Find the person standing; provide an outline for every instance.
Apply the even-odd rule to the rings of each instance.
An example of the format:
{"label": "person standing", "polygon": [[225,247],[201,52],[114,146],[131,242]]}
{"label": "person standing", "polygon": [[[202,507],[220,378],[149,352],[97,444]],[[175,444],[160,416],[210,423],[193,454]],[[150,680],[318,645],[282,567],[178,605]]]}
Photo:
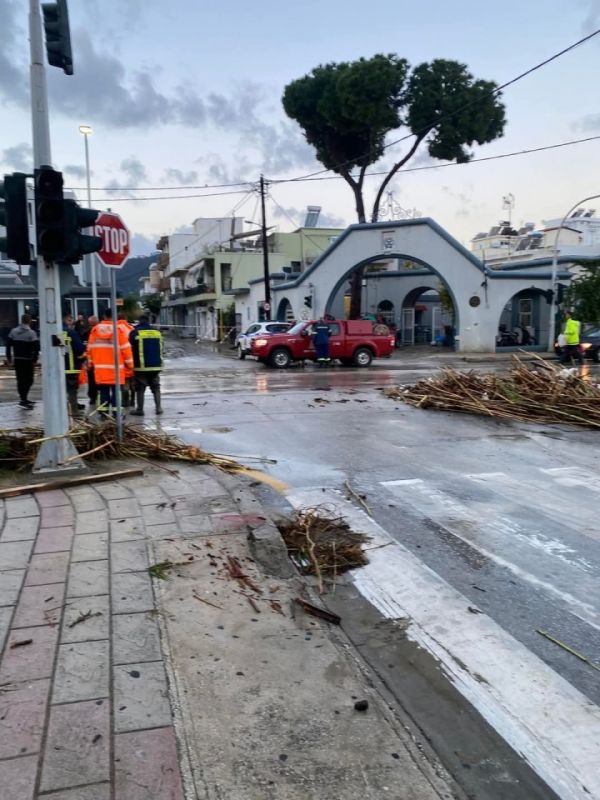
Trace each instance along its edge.
{"label": "person standing", "polygon": [[580,346],[580,330],[581,326],[580,321],[574,319],[571,310],[565,310],[565,319],[564,334],[566,343],[565,350],[565,360],[571,361],[576,360],[579,365],[583,365],[583,357]]}
{"label": "person standing", "polygon": [[[126,408],[133,404],[133,384],[134,374],[133,370],[125,366],[125,381],[123,389],[122,399],[123,407]],[[117,324],[118,328],[124,332],[129,342],[130,333],[133,331],[134,327],[127,319],[126,315],[121,312],[118,315],[118,319]]]}
{"label": "person standing", "polygon": [[131,346],[127,337],[122,329],[117,328],[118,373],[115,368],[114,351],[114,328],[111,309],[106,309],[103,313],[103,320],[91,330],[87,346],[88,364],[93,367],[95,380],[98,387],[102,411],[107,414],[113,414],[116,409],[116,382],[123,386],[125,379],[125,367],[133,368],[133,362]]}
{"label": "person standing", "polygon": [[324,367],[330,362],[329,349],[329,343],[330,331],[328,323],[326,322],[324,318],[320,318],[313,327],[313,342],[317,357],[317,361],[320,367]]}
{"label": "person standing", "polygon": [[[94,370],[88,360],[87,369],[88,393],[89,406],[95,407],[97,401],[98,391],[94,375]],[[82,339],[87,346],[92,329],[97,325],[99,321],[97,316],[92,315],[88,317],[87,324],[87,330],[82,337]]]}
{"label": "person standing", "polygon": [[68,313],[63,316],[63,339],[65,347],[65,375],[68,404],[72,415],[75,416],[79,413],[79,406],[77,398],[79,386],[79,378],[83,361],[85,358],[85,346],[73,325],[73,319],[72,314]]}
{"label": "person standing", "polygon": [[161,415],[163,411],[161,403],[160,376],[164,361],[163,350],[163,340],[161,332],[151,326],[147,315],[141,315],[138,324],[130,334],[129,340],[132,347],[134,366],[134,379],[136,407],[130,414],[140,416],[144,416],[144,398],[146,387],[150,388],[154,398],[156,414]]}
{"label": "person standing", "polygon": [[72,327],[77,333],[82,341],[86,339],[89,332],[89,323],[81,313],[77,315],[77,318]]}
{"label": "person standing", "polygon": [[31,317],[25,313],[21,318],[21,324],[12,329],[7,337],[6,348],[6,360],[9,365],[14,364],[20,406],[29,410],[33,408],[34,404],[27,397],[33,383],[34,375],[34,368],[39,355],[40,346],[38,337],[31,327]]}

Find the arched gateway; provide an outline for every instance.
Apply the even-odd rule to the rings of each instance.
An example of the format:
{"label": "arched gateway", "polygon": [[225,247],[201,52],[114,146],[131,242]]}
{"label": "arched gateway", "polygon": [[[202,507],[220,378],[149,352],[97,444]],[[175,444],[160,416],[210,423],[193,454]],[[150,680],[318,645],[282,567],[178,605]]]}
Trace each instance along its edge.
{"label": "arched gateway", "polygon": [[308,294],[312,297],[311,317],[328,312],[341,315],[340,295],[353,270],[378,260],[412,262],[414,269],[389,272],[388,276],[403,281],[402,290],[408,292],[424,284],[424,276],[429,276],[429,281],[439,279],[445,285],[453,301],[455,310],[455,340],[458,351],[491,352],[495,350],[500,316],[513,295],[530,288],[546,291],[551,288],[551,276],[547,266],[507,271],[487,269],[484,264],[430,218],[351,225],[307,270],[294,280],[272,285],[274,307],[284,296],[290,304],[297,320],[306,315],[305,299]]}

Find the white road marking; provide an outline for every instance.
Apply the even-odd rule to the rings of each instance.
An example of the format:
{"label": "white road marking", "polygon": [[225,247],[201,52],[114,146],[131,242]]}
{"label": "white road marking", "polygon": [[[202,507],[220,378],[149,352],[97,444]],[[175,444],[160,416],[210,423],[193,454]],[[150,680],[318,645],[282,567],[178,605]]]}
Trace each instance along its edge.
{"label": "white road marking", "polygon": [[486,615],[473,615],[468,612],[469,601],[394,539],[372,519],[334,490],[307,489],[292,492],[287,499],[294,508],[314,507],[324,500],[356,530],[373,537],[369,547],[386,546],[369,551],[370,564],[350,574],[357,589],[387,618],[409,618],[408,636],[440,661],[449,679],[511,746],[526,759],[562,800],[600,800],[600,709]]}

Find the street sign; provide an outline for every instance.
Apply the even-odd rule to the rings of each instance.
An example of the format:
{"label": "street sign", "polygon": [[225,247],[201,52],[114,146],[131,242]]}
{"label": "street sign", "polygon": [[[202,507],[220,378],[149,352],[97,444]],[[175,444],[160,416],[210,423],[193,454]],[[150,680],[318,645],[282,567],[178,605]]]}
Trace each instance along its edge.
{"label": "street sign", "polygon": [[110,212],[105,212],[100,214],[94,225],[94,234],[102,238],[102,246],[97,255],[101,262],[107,267],[115,269],[121,268],[130,255],[130,236],[129,231],[118,214]]}
{"label": "street sign", "polygon": [[271,310],[271,306],[270,303],[266,302],[265,301],[263,308],[264,306],[264,310],[268,312],[269,311]]}

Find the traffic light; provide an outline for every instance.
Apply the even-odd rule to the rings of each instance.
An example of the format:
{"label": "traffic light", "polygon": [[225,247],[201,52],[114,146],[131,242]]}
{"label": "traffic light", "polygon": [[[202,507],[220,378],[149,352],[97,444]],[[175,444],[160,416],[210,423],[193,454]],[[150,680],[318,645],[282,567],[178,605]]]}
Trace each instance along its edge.
{"label": "traffic light", "polygon": [[309,308],[312,308],[312,295],[308,295],[304,297],[304,305]]}
{"label": "traffic light", "polygon": [[35,170],[34,176],[35,192],[35,205],[37,248],[38,254],[51,261],[64,260],[66,253],[64,218],[63,177],[61,173],[46,165]]}
{"label": "traffic light", "polygon": [[62,69],[66,75],[73,75],[73,65],[70,35],[67,0],[59,0],[53,3],[43,3],[42,8],[46,42],[46,50],[49,64]]}
{"label": "traffic light", "polygon": [[78,263],[84,255],[96,252],[101,249],[103,241],[101,237],[83,234],[81,230],[92,226],[101,212],[94,209],[82,208],[73,200],[67,199],[63,201],[64,207],[65,253],[63,261],[70,264]]}
{"label": "traffic light", "polygon": [[29,232],[27,202],[26,175],[22,173],[15,173],[4,176],[4,181],[0,183],[0,224],[6,228],[6,236],[0,238],[0,251],[6,253],[9,258],[20,264],[29,264],[31,260],[31,252],[29,242]]}
{"label": "traffic light", "polygon": [[558,284],[557,287],[557,305],[561,305],[564,302],[566,290],[566,286],[562,284]]}

